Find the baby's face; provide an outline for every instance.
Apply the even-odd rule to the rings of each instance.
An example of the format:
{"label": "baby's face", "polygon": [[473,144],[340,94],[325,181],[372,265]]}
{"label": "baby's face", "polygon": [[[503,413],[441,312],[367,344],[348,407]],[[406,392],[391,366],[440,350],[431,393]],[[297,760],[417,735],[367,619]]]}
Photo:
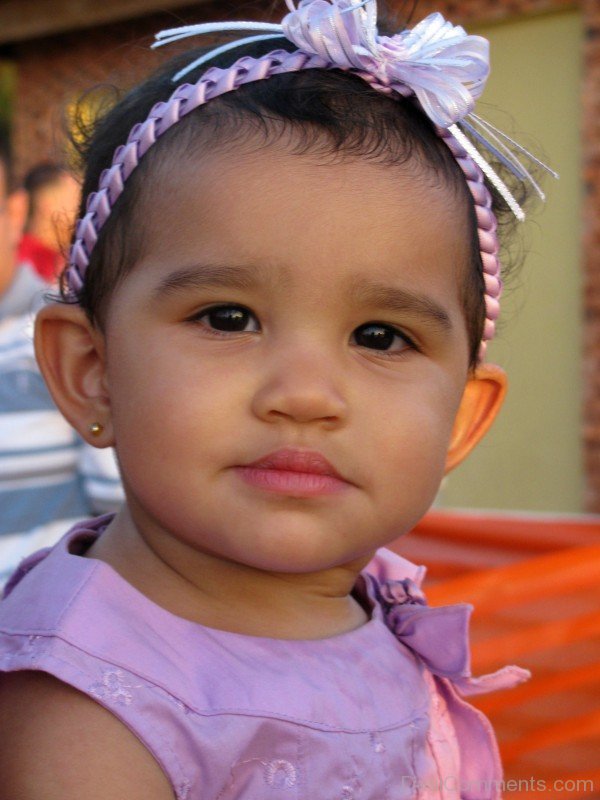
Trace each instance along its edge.
{"label": "baby's face", "polygon": [[[431,504],[443,474],[448,443],[468,372],[468,342],[458,287],[469,259],[466,215],[449,188],[436,186],[415,167],[392,167],[356,160],[329,162],[272,147],[250,155],[212,154],[174,169],[153,200],[143,256],[110,301],[106,327],[109,390],[117,450],[136,525],[171,534],[193,548],[265,570],[297,572],[318,570],[362,557],[411,528]],[[308,478],[248,469],[249,465],[282,448],[316,451],[335,469],[339,478]]]}

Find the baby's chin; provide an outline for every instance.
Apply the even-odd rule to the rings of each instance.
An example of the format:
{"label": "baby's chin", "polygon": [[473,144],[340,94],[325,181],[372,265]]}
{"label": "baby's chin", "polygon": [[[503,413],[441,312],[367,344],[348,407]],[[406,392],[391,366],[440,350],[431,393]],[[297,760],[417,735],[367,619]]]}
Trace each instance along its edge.
{"label": "baby's chin", "polygon": [[296,576],[332,573],[338,571],[356,576],[370,561],[378,548],[385,545],[375,535],[352,541],[347,535],[338,535],[325,529],[321,531],[293,530],[288,529],[285,534],[279,533],[269,537],[262,534],[250,549],[239,549],[230,557],[239,564],[261,572],[283,575]]}
{"label": "baby's chin", "polygon": [[234,510],[219,525],[215,519],[199,521],[195,526],[171,528],[169,533],[187,545],[192,562],[195,550],[201,563],[203,553],[217,566],[230,563],[262,572],[298,575],[341,569],[360,572],[379,548],[384,547],[414,526],[422,514],[404,514],[400,520],[396,514],[379,515],[371,509],[362,508],[360,503],[352,507],[351,515],[338,507],[337,511],[320,512],[312,508],[289,508],[253,515]]}
{"label": "baby's chin", "polygon": [[333,555],[327,560],[322,553],[317,556],[297,552],[286,554],[277,554],[271,558],[247,560],[244,565],[258,571],[275,575],[285,575],[298,577],[339,572],[351,573],[355,576],[371,561],[376,551],[376,547],[367,553],[363,553],[359,555],[346,553]]}

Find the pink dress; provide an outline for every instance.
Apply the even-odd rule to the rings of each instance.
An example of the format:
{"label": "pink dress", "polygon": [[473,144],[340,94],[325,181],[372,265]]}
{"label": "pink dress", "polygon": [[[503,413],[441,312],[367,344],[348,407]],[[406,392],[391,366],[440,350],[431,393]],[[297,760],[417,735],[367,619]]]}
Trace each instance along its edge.
{"label": "pink dress", "polygon": [[254,637],[211,629],[168,613],[136,590],[103,561],[78,556],[104,531],[110,516],[77,524],[52,548],[31,555],[11,578],[0,606],[0,671],[42,670],[77,688],[111,711],[142,740],[167,775],[177,800],[459,800],[493,800],[501,796],[501,768],[494,734],[486,717],[460,695],[506,687],[528,678],[528,672],[512,666],[478,679],[470,677],[467,629],[471,607],[466,604],[429,608],[419,588],[425,569],[382,549],[359,578],[355,589],[372,615],[367,624],[350,632],[323,640],[283,640]]}

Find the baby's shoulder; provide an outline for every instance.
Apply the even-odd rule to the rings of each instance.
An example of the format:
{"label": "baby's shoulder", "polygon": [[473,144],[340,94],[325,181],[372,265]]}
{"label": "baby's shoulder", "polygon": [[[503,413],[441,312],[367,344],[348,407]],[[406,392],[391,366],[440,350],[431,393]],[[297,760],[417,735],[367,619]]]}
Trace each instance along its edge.
{"label": "baby's shoulder", "polygon": [[75,800],[84,797],[88,800],[121,800],[124,796],[131,800],[171,800],[172,794],[169,782],[153,757],[140,741],[121,721],[102,706],[74,688],[43,672],[19,671],[0,676],[0,771],[7,797],[18,797],[22,800],[37,800],[42,796],[47,800]]}

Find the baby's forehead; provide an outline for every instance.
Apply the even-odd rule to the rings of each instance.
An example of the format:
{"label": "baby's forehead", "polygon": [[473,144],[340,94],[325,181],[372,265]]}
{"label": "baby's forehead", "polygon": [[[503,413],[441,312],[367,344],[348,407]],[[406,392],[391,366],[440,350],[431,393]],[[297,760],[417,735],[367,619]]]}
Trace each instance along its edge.
{"label": "baby's forehead", "polygon": [[[242,250],[273,251],[272,259],[284,264],[284,255],[295,247],[311,250],[317,242],[323,255],[336,257],[340,245],[351,243],[356,252],[356,271],[367,271],[374,261],[389,262],[388,253],[394,253],[400,236],[412,245],[422,236],[421,250],[426,250],[431,240],[444,236],[460,242],[472,238],[467,226],[466,203],[458,203],[453,187],[433,176],[418,163],[389,165],[357,156],[324,160],[319,153],[308,152],[299,154],[277,144],[239,152],[212,150],[171,161],[142,184],[146,200],[144,211],[150,239],[158,229],[170,226],[175,230],[192,217],[211,239],[218,234]],[[406,227],[411,228],[411,237],[406,236]]]}
{"label": "baby's forehead", "polygon": [[352,311],[375,311],[419,315],[442,327],[449,327],[450,317],[460,315],[460,283],[468,252],[469,239],[460,228],[450,192],[423,181],[409,169],[387,168],[359,159],[324,164],[306,154],[301,156],[263,150],[259,157],[252,153],[235,159],[224,153],[176,167],[147,219],[143,260],[137,269],[149,275],[153,295],[209,291],[214,298],[233,297],[251,303],[259,299],[312,314],[344,315]]}
{"label": "baby's forehead", "polygon": [[[403,214],[409,209],[433,223],[443,210],[448,210],[456,219],[458,225],[465,222],[466,210],[473,205],[465,181],[460,172],[451,179],[437,171],[415,151],[410,157],[395,161],[358,152],[332,149],[323,135],[318,140],[323,146],[297,148],[298,141],[304,140],[293,134],[271,141],[258,135],[234,146],[226,141],[222,144],[213,142],[202,148],[149,153],[142,179],[138,179],[137,199],[144,202],[143,214],[151,212],[154,206],[162,207],[166,203],[192,203],[198,209],[209,207],[214,200],[225,195],[231,203],[239,203],[241,193],[258,211],[262,197],[275,196],[290,205],[317,200],[323,201],[320,207],[312,206],[315,211],[327,211],[345,203],[346,195],[351,195],[349,214],[358,236],[365,228],[364,218],[375,200],[380,213],[386,205],[391,216],[397,208]],[[324,187],[331,190],[327,199],[320,190]]]}

